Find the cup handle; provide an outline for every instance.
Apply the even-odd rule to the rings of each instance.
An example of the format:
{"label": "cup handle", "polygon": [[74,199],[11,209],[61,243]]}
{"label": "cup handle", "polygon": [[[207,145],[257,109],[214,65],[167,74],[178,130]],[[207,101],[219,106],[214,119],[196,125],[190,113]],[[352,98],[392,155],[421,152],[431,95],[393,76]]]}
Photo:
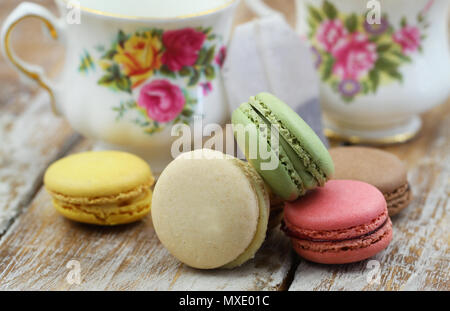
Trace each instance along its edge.
{"label": "cup handle", "polygon": [[60,22],[50,11],[43,7],[34,3],[24,2],[14,9],[12,13],[8,16],[3,25],[1,31],[1,46],[3,54],[8,61],[22,74],[29,79],[36,82],[49,93],[51,101],[51,105],[53,112],[57,115],[59,115],[56,104],[54,89],[53,83],[47,78],[42,67],[29,64],[21,60],[15,53],[11,46],[11,35],[14,28],[22,21],[28,18],[36,18],[42,21],[48,29],[53,39],[58,39],[62,28]]}

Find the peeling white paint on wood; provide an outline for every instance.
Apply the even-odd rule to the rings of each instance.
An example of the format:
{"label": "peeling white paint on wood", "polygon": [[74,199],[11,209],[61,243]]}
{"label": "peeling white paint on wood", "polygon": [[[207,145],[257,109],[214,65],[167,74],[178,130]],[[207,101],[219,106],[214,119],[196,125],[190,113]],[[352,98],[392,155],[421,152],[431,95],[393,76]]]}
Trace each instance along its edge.
{"label": "peeling white paint on wood", "polygon": [[[109,228],[79,224],[65,219],[56,213],[51,205],[49,195],[42,189],[34,201],[30,209],[20,217],[4,237],[0,247],[0,277],[2,290],[133,290],[278,290],[283,283],[292,264],[289,241],[277,230],[272,232],[255,258],[240,268],[229,270],[220,270],[200,271],[185,266],[169,254],[159,242],[152,226],[150,217],[135,224]],[[65,279],[70,270],[65,267],[70,260],[77,260],[81,264],[81,285],[69,285]]]}
{"label": "peeling white paint on wood", "polygon": [[35,99],[27,95],[18,96],[14,102],[0,108],[0,235],[4,232],[10,222],[30,200],[41,183],[41,176],[47,165],[73,141],[73,133],[63,119],[53,116],[50,112],[50,106],[46,94],[40,93]]}
{"label": "peeling white paint on wood", "polygon": [[[335,265],[331,266],[315,264],[302,260],[297,268],[294,280],[289,290],[446,290],[450,290],[450,251],[449,247],[450,225],[450,184],[449,180],[450,172],[450,115],[447,115],[440,125],[435,134],[436,139],[431,142],[427,154],[410,170],[409,177],[414,197],[409,207],[393,218],[394,232],[394,237],[392,242],[386,250],[374,257],[359,263],[347,265]],[[379,283],[368,284],[373,280],[372,275],[376,276],[376,266],[368,266],[369,260],[377,260],[380,264],[379,268],[380,276]]]}

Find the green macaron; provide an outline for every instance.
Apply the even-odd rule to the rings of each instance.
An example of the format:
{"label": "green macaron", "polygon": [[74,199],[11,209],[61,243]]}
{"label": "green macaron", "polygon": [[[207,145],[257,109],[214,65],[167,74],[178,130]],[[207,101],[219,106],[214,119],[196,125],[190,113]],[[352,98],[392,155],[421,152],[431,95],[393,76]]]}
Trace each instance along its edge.
{"label": "green macaron", "polygon": [[[250,98],[249,103],[243,103],[231,116],[237,142],[252,166],[258,171],[265,181],[272,189],[272,191],[283,199],[291,201],[296,199],[308,190],[324,185],[334,172],[334,166],[330,154],[319,138],[301,117],[282,101],[269,93],[262,93]],[[274,158],[278,158],[277,165],[270,165]],[[271,133],[277,133],[276,137]]]}

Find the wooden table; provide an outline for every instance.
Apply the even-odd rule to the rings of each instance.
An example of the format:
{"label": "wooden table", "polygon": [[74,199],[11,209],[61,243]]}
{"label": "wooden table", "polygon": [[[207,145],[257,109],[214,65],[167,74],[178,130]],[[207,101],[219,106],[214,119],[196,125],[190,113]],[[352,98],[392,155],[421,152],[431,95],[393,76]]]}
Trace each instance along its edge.
{"label": "wooden table", "polygon": [[[182,265],[164,249],[155,235],[150,217],[139,223],[112,228],[101,228],[74,223],[58,215],[52,207],[49,196],[42,187],[42,176],[48,164],[67,154],[92,148],[92,142],[76,134],[65,121],[52,115],[47,95],[37,90],[36,85],[25,86],[19,82],[17,75],[0,58],[0,290],[13,290],[33,289],[38,290],[299,290],[450,290],[449,212],[450,208],[450,102],[423,114],[424,127],[419,136],[409,143],[383,148],[397,155],[407,163],[414,199],[408,209],[393,219],[395,239],[386,250],[372,259],[353,264],[328,266],[310,263],[300,259],[291,251],[290,242],[277,230],[272,231],[254,260],[237,269],[232,270],[198,271]],[[16,34],[15,47],[25,59],[40,63],[56,72],[54,62],[61,63],[63,52],[56,44],[51,49],[41,43],[51,41],[41,35],[39,23],[31,22],[20,26]],[[81,284],[68,281],[69,272],[74,271],[73,259],[80,263]],[[293,21],[292,1],[280,1],[271,2],[288,13],[288,21]],[[0,6],[0,21],[19,1],[2,0]],[[246,21],[254,17],[241,4],[237,17],[238,22]],[[55,10],[51,0],[42,0],[37,2]]]}

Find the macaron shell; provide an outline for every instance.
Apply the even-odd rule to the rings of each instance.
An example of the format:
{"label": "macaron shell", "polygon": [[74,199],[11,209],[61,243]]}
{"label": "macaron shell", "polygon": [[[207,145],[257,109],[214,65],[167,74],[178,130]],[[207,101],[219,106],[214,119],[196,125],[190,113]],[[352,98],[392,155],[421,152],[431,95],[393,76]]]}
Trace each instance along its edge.
{"label": "macaron shell", "polygon": [[235,159],[235,163],[241,168],[250,181],[257,195],[259,204],[259,217],[256,232],[252,241],[244,252],[231,262],[222,267],[230,269],[241,265],[254,257],[266,238],[266,233],[269,227],[268,227],[270,211],[270,199],[268,190],[263,180],[254,169],[248,163]]}
{"label": "macaron shell", "polygon": [[116,151],[94,151],[75,154],[57,161],[48,168],[44,177],[45,188],[51,192],[60,194],[70,197],[96,197],[113,196],[121,193],[125,193],[144,185],[150,187],[154,181],[149,165],[145,161],[138,157],[128,153]]}
{"label": "macaron shell", "polygon": [[392,230],[392,225],[390,219],[388,219],[384,227],[379,229],[379,236],[370,236],[339,243],[332,243],[333,250],[327,249],[329,245],[320,245],[320,243],[311,243],[311,249],[305,249],[305,245],[298,240],[292,239],[293,246],[296,252],[302,257],[313,262],[327,264],[342,264],[356,262],[372,257],[386,248],[390,244],[393,235]]}
{"label": "macaron shell", "polygon": [[296,139],[303,149],[313,161],[325,174],[324,179],[328,178],[332,176],[334,172],[334,167],[333,162],[327,149],[320,139],[307,123],[294,111],[289,106],[273,95],[268,93],[260,93],[254,97],[258,101],[264,103],[278,119]]}
{"label": "macaron shell", "polygon": [[368,224],[386,211],[386,202],[381,192],[373,186],[363,182],[350,180],[331,180],[326,183],[324,187],[313,190],[303,197],[294,202],[287,202],[285,206],[285,219],[294,226],[312,230],[335,230],[353,227]]}
{"label": "macaron shell", "polygon": [[[279,155],[280,159],[277,166],[273,169],[263,169],[262,164],[270,162],[267,160],[262,160],[261,157],[249,157],[250,142],[257,142],[255,146],[258,150],[266,150],[270,155],[270,159],[275,159],[279,157],[271,150],[266,138],[254,126],[254,131],[247,125],[256,125],[265,123],[254,111],[253,118],[257,121],[252,121],[247,114],[252,113],[252,108],[247,104],[243,104],[240,108],[234,111],[232,115],[232,121],[236,134],[236,141],[245,154],[249,162],[259,173],[275,194],[286,200],[292,200],[297,198],[302,192],[294,181],[296,179],[301,183],[300,179],[288,157],[281,146],[279,148]],[[245,135],[236,130],[238,125],[242,125],[250,130],[245,130]]]}
{"label": "macaron shell", "polygon": [[254,238],[257,231],[259,216],[259,207],[258,196],[255,192],[252,184],[239,166],[235,164],[233,160],[225,160],[222,153],[203,150],[208,159],[200,157],[192,159],[186,158],[193,153],[179,157],[169,164],[161,175],[155,187],[152,210],[152,217],[155,230],[162,244],[168,249],[170,253],[189,266],[196,268],[209,269],[221,267],[236,259],[247,250]]}
{"label": "macaron shell", "polygon": [[347,179],[363,181],[372,185],[379,189],[384,194],[391,193],[408,183],[407,178],[407,170],[402,161],[392,154],[378,149],[365,147],[339,147],[330,149],[330,153],[335,165],[335,173],[333,178],[338,179]]}

